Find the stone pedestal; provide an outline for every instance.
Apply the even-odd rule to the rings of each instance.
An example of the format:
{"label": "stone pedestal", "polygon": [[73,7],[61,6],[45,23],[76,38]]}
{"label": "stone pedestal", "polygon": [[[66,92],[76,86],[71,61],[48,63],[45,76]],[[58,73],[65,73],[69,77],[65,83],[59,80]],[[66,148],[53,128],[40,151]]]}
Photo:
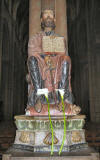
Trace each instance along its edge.
{"label": "stone pedestal", "polygon": [[12,149],[7,153],[3,155],[3,160],[28,160],[26,159],[31,160],[99,160],[99,153],[96,153],[93,149],[89,148],[87,149],[82,150],[79,152],[74,152],[62,154],[63,155],[59,156],[56,154],[53,155],[55,156],[50,156],[50,154],[48,153],[36,153],[36,154],[28,152],[21,151],[17,149],[17,150]]}
{"label": "stone pedestal", "polygon": [[41,30],[40,20],[41,10],[41,0],[30,0],[29,3],[29,36],[30,38],[35,34]]}
{"label": "stone pedestal", "polygon": [[85,122],[84,120],[85,116],[80,115],[82,116],[74,116],[66,117],[66,125],[67,129],[66,134],[66,139],[64,144],[63,151],[59,157],[58,152],[61,145],[62,141],[64,126],[63,116],[56,117],[52,117],[52,121],[53,125],[55,138],[54,139],[54,152],[53,156],[50,155],[51,147],[50,142],[51,144],[51,132],[49,122],[49,120],[47,116],[40,117],[22,116],[17,116],[15,117],[15,121],[17,128],[15,141],[13,146],[10,148],[8,150],[4,155],[3,153],[3,160],[30,160],[99,160],[99,153],[88,147],[85,141],[85,135],[83,127]]}
{"label": "stone pedestal", "polygon": [[56,19],[56,30],[55,28],[56,33],[58,33],[63,36],[64,36],[66,40],[66,45],[68,40],[67,29],[67,16],[66,12],[67,14],[66,8],[67,10],[67,1],[65,0],[56,0],[55,6],[56,4],[55,8],[57,9],[55,9]]}
{"label": "stone pedestal", "polygon": [[[16,121],[15,121],[17,128],[15,141],[13,147],[19,149],[29,150],[36,153],[37,152],[50,152],[51,150],[51,146],[52,140],[51,131],[50,127],[49,120],[48,116],[39,117],[29,116],[15,116]],[[66,139],[64,143],[63,152],[68,152],[83,148],[87,148],[87,145],[85,139],[85,131],[83,128],[85,122],[84,120],[85,116],[83,115],[79,115],[81,116],[72,116],[66,117]],[[62,143],[64,131],[64,121],[63,116],[51,117],[53,126],[54,134],[54,152],[59,152],[60,147]]]}

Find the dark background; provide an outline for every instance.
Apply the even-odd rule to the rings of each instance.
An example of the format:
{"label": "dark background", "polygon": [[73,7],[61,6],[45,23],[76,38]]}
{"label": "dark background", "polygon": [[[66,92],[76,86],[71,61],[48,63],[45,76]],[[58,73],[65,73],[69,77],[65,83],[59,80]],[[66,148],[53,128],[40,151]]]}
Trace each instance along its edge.
{"label": "dark background", "polygon": [[[75,103],[82,108],[82,113],[86,115],[88,121],[96,122],[100,122],[100,0],[67,0],[67,11],[68,33],[68,40],[69,54],[72,60],[72,85],[73,91],[75,98]],[[29,29],[29,4],[28,0],[0,0],[0,120],[13,120],[14,115],[23,114],[26,107],[27,101],[27,83],[25,79],[27,72],[27,65],[26,67],[27,59],[27,49]]]}

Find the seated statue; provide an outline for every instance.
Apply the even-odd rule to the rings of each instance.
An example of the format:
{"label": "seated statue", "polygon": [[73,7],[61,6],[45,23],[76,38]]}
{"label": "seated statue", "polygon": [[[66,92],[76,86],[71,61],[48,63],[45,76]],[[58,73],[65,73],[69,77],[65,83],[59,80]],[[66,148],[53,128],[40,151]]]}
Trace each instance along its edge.
{"label": "seated statue", "polygon": [[68,112],[68,107],[73,104],[73,98],[71,86],[71,60],[67,52],[66,43],[64,37],[58,36],[60,35],[55,34],[54,30],[55,28],[55,16],[53,10],[44,10],[41,14],[41,25],[42,31],[41,31],[33,36],[33,37],[29,39],[28,50],[28,59],[27,63],[29,72],[30,85],[29,91],[28,98],[27,110],[34,110],[38,113],[41,113],[43,105],[46,105],[47,103],[46,99],[44,95],[40,96],[37,95],[37,90],[40,89],[44,88],[48,88],[49,92],[48,96],[51,107],[52,108],[56,107],[60,112],[61,110],[61,98],[59,92],[55,92],[56,89],[63,89],[65,90],[64,99],[65,106]]}

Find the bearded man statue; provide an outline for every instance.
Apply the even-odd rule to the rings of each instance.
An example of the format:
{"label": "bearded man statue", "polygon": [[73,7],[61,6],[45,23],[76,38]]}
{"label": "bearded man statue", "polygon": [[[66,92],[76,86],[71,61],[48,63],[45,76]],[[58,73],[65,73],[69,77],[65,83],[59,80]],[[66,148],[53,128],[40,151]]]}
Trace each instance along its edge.
{"label": "bearded man statue", "polygon": [[[66,42],[64,38],[54,33],[55,27],[55,16],[53,10],[44,10],[41,14],[41,25],[42,31],[41,31],[33,36],[33,37],[29,39],[28,48],[28,61],[27,61],[30,79],[30,87],[28,96],[28,100],[27,109],[31,108],[33,107],[38,114],[42,111],[42,106],[47,103],[45,97],[46,96],[37,96],[37,91],[38,89],[47,88],[49,91],[49,96],[48,94],[49,101],[51,105],[58,106],[58,110],[60,110],[61,99],[60,96],[59,92],[55,92],[56,89],[63,89],[65,90],[64,99],[65,106],[68,107],[68,105],[73,104],[73,98],[71,86],[71,60],[67,53]],[[52,51],[50,52],[44,52],[43,49],[43,39],[44,37],[48,37],[52,39],[59,37],[63,38],[64,50],[63,52]]]}

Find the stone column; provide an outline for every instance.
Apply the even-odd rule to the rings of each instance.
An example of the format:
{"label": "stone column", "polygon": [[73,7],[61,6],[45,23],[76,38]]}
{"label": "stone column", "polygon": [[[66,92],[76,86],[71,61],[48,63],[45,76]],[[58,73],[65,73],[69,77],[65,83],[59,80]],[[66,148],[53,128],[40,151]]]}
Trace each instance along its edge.
{"label": "stone column", "polygon": [[41,30],[40,24],[40,20],[41,8],[41,0],[29,0],[29,37],[30,37]]}
{"label": "stone column", "polygon": [[97,1],[96,3],[92,0],[90,4],[89,2],[90,8],[90,10],[89,11],[87,6],[87,41],[88,53],[87,51],[88,56],[88,60],[89,78],[89,95],[90,107],[90,111],[91,121],[94,122],[100,122],[100,40],[98,27],[97,20],[99,17],[99,10]]}
{"label": "stone column", "polygon": [[[2,66],[2,32],[3,34],[2,30],[3,26],[2,15],[3,1],[1,0],[0,3],[0,14],[1,18],[0,29],[0,92],[1,90],[1,75],[2,73],[1,74],[2,68],[1,69]],[[3,93],[0,93],[0,101],[1,99],[1,94]]]}
{"label": "stone column", "polygon": [[67,39],[67,21],[66,8],[67,8],[66,5],[67,7],[66,0],[55,0],[55,5],[57,6],[55,6],[56,20],[56,31],[55,29],[56,33],[57,33],[65,37],[66,41]]}

